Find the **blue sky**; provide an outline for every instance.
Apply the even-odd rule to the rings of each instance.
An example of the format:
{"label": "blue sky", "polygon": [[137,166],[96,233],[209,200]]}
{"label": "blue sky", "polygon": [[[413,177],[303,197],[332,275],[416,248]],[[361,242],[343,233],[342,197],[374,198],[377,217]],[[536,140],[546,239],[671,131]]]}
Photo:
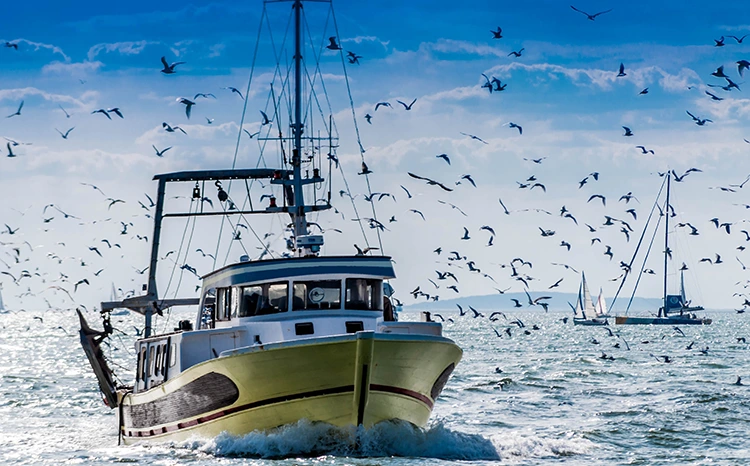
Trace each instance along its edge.
{"label": "blue sky", "polygon": [[[695,298],[709,308],[739,307],[746,273],[741,264],[750,264],[750,253],[735,249],[744,243],[746,187],[729,193],[716,188],[742,183],[750,172],[749,101],[735,62],[750,57],[750,37],[741,45],[728,36],[750,34],[750,11],[737,1],[714,9],[695,2],[581,2],[573,5],[591,13],[613,9],[591,21],[562,2],[340,2],[334,5],[341,44],[364,58],[346,68],[374,191],[394,193],[397,203],[388,199],[375,203],[381,220],[397,217],[383,236],[385,252],[395,258],[401,300],[413,302],[406,292],[418,286],[444,298],[495,292],[493,288],[523,290],[503,266],[516,256],[532,261],[530,289],[537,294],[562,277],[561,291],[577,291],[579,278],[550,262],[565,263],[588,273],[590,286],[614,294],[619,261],[629,259],[635,245],[616,228],[602,227],[604,214],[629,221],[638,234],[660,184],[659,171],[701,168],[674,187],[677,221],[695,224],[701,235],[687,237],[685,229],[675,229],[676,264],[689,263],[687,282]],[[153,173],[231,166],[244,102],[222,86],[246,89],[263,6],[261,2],[176,2],[74,5],[13,3],[4,8],[8,20],[0,39],[18,44],[18,50],[0,46],[0,116],[10,115],[25,101],[21,116],[0,119],[0,136],[31,144],[12,147],[18,158],[0,158],[0,222],[20,231],[1,235],[0,268],[17,277],[23,269],[39,275],[15,285],[7,275],[0,276],[6,302],[18,308],[43,306],[40,297],[18,297],[28,289],[58,306],[71,307],[71,300],[48,286],[72,287],[79,279],[91,279],[74,294],[74,300],[90,308],[108,297],[112,282],[125,290],[138,289],[145,278],[134,271],[147,265],[148,245],[134,235],[150,235],[151,225],[139,203],[154,193]],[[365,192],[340,57],[325,51],[320,63],[342,140],[338,155],[354,194]],[[334,203],[347,219],[332,213],[317,219],[323,227],[344,230],[327,234],[326,254],[353,253],[353,243],[364,244],[349,201],[335,194],[343,187],[340,176],[334,173]],[[272,44],[264,26],[244,128],[255,132],[266,102],[273,65]],[[215,248],[215,232],[208,226],[198,232],[187,256],[179,259],[206,274],[212,263],[194,250]],[[306,10],[315,44],[335,33],[325,4],[311,3]],[[437,246],[465,254],[496,281],[491,280],[432,252]],[[254,229],[276,233],[270,247],[282,253],[284,219],[252,219]],[[460,294],[433,287],[434,270],[458,270]],[[288,19],[289,5],[281,2],[268,8],[277,44]],[[214,93],[218,99],[199,100],[189,121],[177,99],[200,92]],[[258,144],[242,139],[237,166],[256,166]],[[407,177],[408,171],[443,181],[456,189],[447,194]],[[638,198],[638,219],[631,219],[619,197],[631,190]],[[742,91],[707,86],[727,83],[709,75],[720,65]],[[660,279],[645,276],[639,295],[660,296]],[[505,92],[488,94],[481,72],[508,84]],[[159,73],[161,55],[171,62],[185,61],[171,77]],[[175,225],[162,250],[178,247],[184,224]],[[534,175],[548,191],[519,189],[517,184]],[[51,202],[82,220],[68,219],[42,211]],[[110,120],[92,110],[119,107],[126,118]],[[219,263],[237,258],[241,248],[221,249]],[[557,215],[564,204],[579,219],[579,226]],[[163,132],[162,122],[183,126],[189,135]],[[165,289],[173,263],[165,259],[159,288]],[[729,235],[708,222],[713,217],[733,224]],[[245,232],[245,250],[257,257],[257,241]],[[578,182],[594,170],[602,176],[579,190]],[[198,281],[187,275],[181,291],[190,295]],[[608,198],[606,208],[586,200],[599,192]],[[698,260],[719,253],[725,263],[714,266]],[[491,225],[497,234],[491,247],[481,225]],[[453,183],[469,172],[478,186]],[[698,127],[685,112],[714,121]],[[603,244],[612,246],[616,261],[603,256]],[[361,214],[371,208],[360,196],[355,200]],[[150,146],[173,148],[160,159]],[[271,188],[253,187],[254,202]],[[418,101],[408,113],[396,101]],[[493,41],[490,30],[500,26],[504,37]],[[395,106],[374,111],[375,103],[386,100]],[[453,203],[467,213],[466,217],[437,200]],[[479,135],[488,145],[464,137],[461,132]],[[540,237],[539,228],[556,230],[554,237]],[[101,239],[123,243],[111,252]],[[106,196],[126,200],[109,208]],[[107,194],[103,196],[82,183],[94,183]],[[434,157],[439,153],[449,154],[452,165]],[[498,197],[514,212],[504,216]],[[622,126],[629,126],[636,135],[624,138]],[[400,186],[405,185],[415,197],[407,200]],[[523,48],[521,58],[508,57],[509,52]],[[75,127],[66,141],[57,133]],[[508,125],[509,121],[523,126],[522,135]],[[121,236],[121,221],[134,225]],[[465,225],[473,240],[460,240]],[[660,272],[658,256],[647,265]],[[377,243],[373,230],[366,230],[370,243]],[[643,156],[636,144],[655,151]],[[615,77],[622,62],[627,76]],[[13,249],[26,242],[18,259]],[[572,244],[570,252],[560,245],[562,239]],[[104,258],[87,249],[98,246]],[[409,209],[423,211],[426,222]],[[546,157],[541,164],[523,160]],[[724,35],[725,47],[713,46]],[[724,99],[715,102],[704,91]],[[598,229],[590,234],[584,222]]]}

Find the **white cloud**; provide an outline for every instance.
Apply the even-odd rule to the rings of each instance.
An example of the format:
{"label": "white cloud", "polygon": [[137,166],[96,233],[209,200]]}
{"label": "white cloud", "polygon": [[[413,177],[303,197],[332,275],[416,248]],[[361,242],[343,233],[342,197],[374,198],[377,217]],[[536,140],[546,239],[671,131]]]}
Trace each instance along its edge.
{"label": "white cloud", "polygon": [[182,40],[184,41],[179,41],[174,44],[170,49],[175,56],[179,57],[184,54],[187,50],[189,46],[190,46],[195,44],[199,42],[195,40]]}
{"label": "white cloud", "polygon": [[53,53],[61,55],[66,62],[71,59],[63,52],[61,48],[52,44],[48,44],[37,42],[31,41],[23,38],[19,38],[8,42],[15,43],[25,43],[34,48],[35,51],[42,49],[50,50]]}
{"label": "white cloud", "polygon": [[174,142],[176,137],[179,142],[186,138],[193,140],[209,141],[218,136],[236,136],[238,128],[238,124],[234,121],[215,125],[193,124],[174,124],[170,123],[173,127],[178,126],[186,131],[187,136],[178,131],[174,133],[168,133],[163,129],[162,125],[158,125],[144,133],[135,140],[136,144],[143,144],[150,145],[167,141]]}
{"label": "white cloud", "polygon": [[209,47],[209,53],[208,57],[213,58],[221,56],[222,52],[225,50],[226,46],[225,44],[219,43],[220,44],[215,44]]}
{"label": "white cloud", "polygon": [[357,36],[352,38],[345,38],[341,39],[341,43],[343,44],[348,42],[352,42],[356,44],[360,44],[366,42],[376,42],[383,46],[386,51],[390,42],[391,41],[384,41],[375,36]]}
{"label": "white cloud", "polygon": [[618,72],[591,68],[573,68],[547,63],[541,63],[528,65],[523,63],[513,62],[513,63],[494,66],[488,70],[486,74],[496,74],[502,76],[512,76],[514,71],[546,73],[550,79],[556,79],[560,76],[565,76],[577,85],[592,85],[604,90],[609,90],[618,81],[633,83],[636,87],[644,87],[653,82],[658,82],[665,90],[674,92],[687,89],[688,85],[698,85],[701,81],[699,75],[691,69],[684,68],[677,74],[672,74],[656,66],[626,69],[626,77],[617,77]]}
{"label": "white cloud", "polygon": [[78,77],[84,76],[97,71],[103,66],[103,63],[99,61],[87,61],[72,63],[66,63],[58,61],[55,61],[45,65],[42,69],[42,73],[50,73],[67,74]]}
{"label": "white cloud", "polygon": [[133,42],[131,41],[111,43],[100,43],[93,46],[89,49],[87,56],[89,61],[93,61],[102,52],[106,53],[117,52],[123,55],[135,55],[139,54],[149,45],[157,45],[161,42],[141,40]]}
{"label": "white cloud", "polygon": [[441,39],[436,42],[420,44],[420,50],[427,51],[432,51],[446,53],[454,53],[471,54],[483,56],[506,57],[507,53],[495,47],[484,44],[477,44],[472,42],[449,39]]}
{"label": "white cloud", "polygon": [[[730,123],[727,120],[739,117],[746,117],[750,116],[750,99],[740,98],[736,99],[728,97],[721,101],[714,101],[707,97],[696,99],[696,104],[700,112],[708,113],[713,119],[720,120],[725,120],[723,124]],[[693,112],[698,118],[705,118],[705,115],[701,116]]]}
{"label": "white cloud", "polygon": [[65,103],[74,105],[81,109],[88,109],[92,107],[99,93],[95,91],[89,91],[85,92],[78,98],[67,95],[50,93],[33,87],[25,87],[27,88],[4,89],[0,90],[0,102],[7,99],[12,100],[22,99],[29,96],[39,96],[48,101],[59,103]]}
{"label": "white cloud", "polygon": [[476,97],[486,97],[489,93],[484,89],[477,86],[467,86],[463,87],[459,87],[439,92],[429,95],[423,97],[422,100],[434,102],[449,100],[463,100]]}

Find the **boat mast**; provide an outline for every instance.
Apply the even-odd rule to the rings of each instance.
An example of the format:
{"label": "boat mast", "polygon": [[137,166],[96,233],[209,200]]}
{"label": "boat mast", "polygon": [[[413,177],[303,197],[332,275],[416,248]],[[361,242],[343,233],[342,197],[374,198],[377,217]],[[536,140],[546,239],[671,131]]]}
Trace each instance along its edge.
{"label": "boat mast", "polygon": [[[668,240],[669,224],[670,193],[671,180],[671,176],[669,171],[667,171],[667,185],[665,211],[665,243],[664,254],[663,299],[663,305],[662,312],[665,318],[667,315],[667,286],[668,258],[670,253]],[[660,312],[658,317],[662,317],[662,313]]]}
{"label": "boat mast", "polygon": [[156,274],[158,259],[158,255],[164,204],[164,199],[166,187],[166,182],[161,178],[158,183],[157,194],[157,200],[154,215],[154,228],[151,245],[152,247],[149,265],[149,273],[147,287],[147,292],[143,299],[153,303],[145,307],[144,312],[145,321],[144,326],[144,338],[151,336],[152,330],[152,320],[153,312],[160,310],[154,309],[158,299],[158,295],[156,281]]}
{"label": "boat mast", "polygon": [[[305,215],[304,204],[304,196],[302,188],[301,163],[302,139],[303,128],[302,117],[302,43],[301,22],[302,0],[294,0],[295,18],[295,53],[294,57],[295,73],[295,107],[294,105],[295,119],[292,128],[294,139],[294,143],[292,154],[294,201],[294,207],[293,214],[295,239],[309,234]],[[304,248],[297,248],[300,252]]]}

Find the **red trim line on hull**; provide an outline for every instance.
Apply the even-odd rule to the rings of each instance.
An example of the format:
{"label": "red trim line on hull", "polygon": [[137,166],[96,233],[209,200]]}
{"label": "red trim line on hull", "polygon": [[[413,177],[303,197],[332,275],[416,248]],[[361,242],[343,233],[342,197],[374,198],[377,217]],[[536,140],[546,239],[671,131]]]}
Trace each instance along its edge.
{"label": "red trim line on hull", "polygon": [[[235,413],[268,405],[282,402],[314,397],[345,393],[354,391],[354,385],[343,386],[276,397],[249,403],[221,411],[195,419],[155,429],[153,428],[146,430],[128,430],[123,425],[123,435],[132,438],[145,438],[185,429],[191,427],[211,421]],[[431,409],[435,403],[428,397],[412,390],[397,387],[375,384],[371,384],[369,390],[398,394],[413,398],[425,404]]]}
{"label": "red trim line on hull", "polygon": [[370,384],[370,390],[398,394],[410,397],[418,400],[427,405],[432,410],[434,403],[430,398],[415,391],[398,387],[374,384]]}

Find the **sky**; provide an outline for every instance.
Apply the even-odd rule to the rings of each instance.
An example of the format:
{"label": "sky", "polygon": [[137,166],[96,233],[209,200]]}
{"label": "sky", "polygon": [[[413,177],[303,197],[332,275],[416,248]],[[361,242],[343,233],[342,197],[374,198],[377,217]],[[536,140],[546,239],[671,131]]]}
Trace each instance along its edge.
{"label": "sky", "polygon": [[[562,278],[555,291],[576,293],[584,270],[593,293],[601,287],[608,297],[617,291],[621,260],[629,264],[667,169],[679,174],[698,168],[677,183],[673,176],[669,285],[675,291],[679,277],[675,271],[685,262],[688,297],[710,309],[742,308],[750,252],[738,249],[750,239],[745,221],[750,187],[742,184],[750,174],[750,104],[736,62],[750,57],[750,42],[737,42],[750,32],[750,11],[737,1],[713,9],[693,1],[641,2],[575,2],[574,7],[592,14],[607,10],[592,21],[563,2],[438,2],[342,2],[312,2],[305,7],[306,40],[305,61],[324,111],[308,107],[310,133],[322,135],[329,113],[336,120],[341,170],[328,174],[328,163],[315,162],[331,180],[334,210],[309,217],[326,230],[324,254],[353,254],[357,245],[380,247],[376,231],[351,219],[376,216],[384,225],[381,251],[395,260],[397,297],[409,304],[417,302],[407,293],[416,288],[443,299],[527,289],[511,275],[510,261],[517,257],[534,264],[516,267],[533,295],[540,296]],[[10,158],[3,138],[0,165],[0,251],[0,282],[6,307],[18,310],[93,308],[117,293],[138,293],[146,279],[152,229],[148,196],[155,197],[154,174],[185,170],[279,165],[278,153],[239,132],[241,120],[247,132],[289,130],[284,107],[275,114],[268,94],[283,92],[274,72],[278,55],[284,74],[293,53],[283,48],[291,7],[286,2],[214,2],[134,1],[63,4],[15,2],[4,7],[7,19],[0,37],[0,58],[0,136],[17,142]],[[276,257],[285,251],[284,231],[289,219],[275,215],[240,219],[247,228],[213,219],[194,224],[172,218],[166,222],[161,252],[176,251],[158,263],[161,296],[195,296],[200,281],[183,264],[203,275],[246,254],[257,259],[266,245]],[[664,247],[660,236],[650,253],[637,293],[641,297],[661,297]],[[180,212],[200,205],[189,200],[193,186],[181,186],[169,191],[168,208]],[[338,52],[321,48],[329,36],[360,57],[359,64],[348,64]],[[357,129],[373,192],[393,194],[371,204],[361,165]],[[253,204],[263,206],[260,196],[277,192],[269,185],[254,184],[249,190]],[[217,210],[216,187],[202,188],[203,209]],[[451,193],[407,176],[409,172],[445,183]],[[508,86],[502,92],[488,92],[483,74]],[[238,205],[245,203],[245,186],[236,185],[228,191]],[[720,66],[739,89],[723,90],[729,81],[710,75]],[[160,72],[162,55],[169,63],[182,62],[170,76]],[[456,273],[456,292],[434,271]],[[188,120],[181,96],[196,101]],[[163,122],[183,128],[187,134],[164,132]],[[641,259],[636,260],[627,293],[641,270]],[[118,107],[125,118],[94,112]],[[261,128],[260,109],[276,122]],[[235,87],[245,95],[252,75],[247,101],[225,87]],[[559,214],[564,205],[578,223]],[[606,204],[588,199],[595,194],[606,196]],[[409,111],[396,101],[417,101]],[[698,126],[688,113],[711,122]],[[467,259],[448,261],[450,250]],[[710,222],[730,223],[729,233]],[[634,229],[626,238],[621,219]],[[212,93],[216,98],[194,98],[196,93]],[[615,226],[605,226],[605,215],[615,218]],[[628,203],[619,198],[628,192],[636,197]],[[379,101],[393,105],[374,110]],[[492,39],[499,26],[503,38]]]}

